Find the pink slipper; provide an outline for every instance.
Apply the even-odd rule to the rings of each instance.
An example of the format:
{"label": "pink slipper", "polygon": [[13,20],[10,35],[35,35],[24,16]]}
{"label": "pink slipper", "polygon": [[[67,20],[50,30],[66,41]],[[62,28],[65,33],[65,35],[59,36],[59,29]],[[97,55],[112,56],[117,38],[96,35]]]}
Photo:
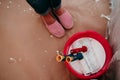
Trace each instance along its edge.
{"label": "pink slipper", "polygon": [[60,23],[57,22],[57,19],[53,24],[49,25],[48,25],[44,19],[43,17],[42,19],[46,27],[50,33],[56,37],[58,37],[59,38],[64,36],[65,32],[63,28]]}
{"label": "pink slipper", "polygon": [[59,19],[62,25],[67,29],[71,29],[73,26],[73,21],[72,17],[68,11],[66,9],[65,11],[62,15],[58,16]]}

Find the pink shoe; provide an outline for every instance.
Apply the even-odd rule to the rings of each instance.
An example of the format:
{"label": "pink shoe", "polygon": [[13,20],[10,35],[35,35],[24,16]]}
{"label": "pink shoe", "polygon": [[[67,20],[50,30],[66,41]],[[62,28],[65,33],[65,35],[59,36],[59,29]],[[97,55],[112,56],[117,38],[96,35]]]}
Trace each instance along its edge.
{"label": "pink shoe", "polygon": [[68,11],[66,9],[65,11],[62,15],[58,16],[59,19],[62,25],[67,29],[71,29],[73,26],[73,21],[72,17]]}
{"label": "pink shoe", "polygon": [[49,25],[48,25],[44,19],[43,17],[42,19],[46,27],[50,33],[56,37],[58,37],[59,38],[64,36],[65,32],[63,28],[60,23],[57,22],[57,19],[53,24]]}

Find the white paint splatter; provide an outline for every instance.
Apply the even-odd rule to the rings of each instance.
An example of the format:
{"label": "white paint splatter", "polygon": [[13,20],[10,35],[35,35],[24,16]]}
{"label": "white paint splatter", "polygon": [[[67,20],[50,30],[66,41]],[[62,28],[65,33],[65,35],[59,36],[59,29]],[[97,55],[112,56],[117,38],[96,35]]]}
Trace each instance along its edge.
{"label": "white paint splatter", "polygon": [[16,59],[11,57],[10,59],[9,57],[9,63],[16,63]]}
{"label": "white paint splatter", "polygon": [[56,53],[59,53],[59,50],[57,50]]}
{"label": "white paint splatter", "polygon": [[50,35],[51,38],[53,38],[53,35]]}
{"label": "white paint splatter", "polygon": [[2,3],[3,2],[0,2],[0,6]]}
{"label": "white paint splatter", "polygon": [[25,12],[26,12],[26,10],[22,10]]}
{"label": "white paint splatter", "polygon": [[110,20],[110,17],[103,14],[102,13],[100,17],[105,18],[108,20]]}
{"label": "white paint splatter", "polygon": [[10,8],[8,5],[7,8]]}
{"label": "white paint splatter", "polygon": [[60,53],[59,49],[58,51],[57,49],[56,54],[59,55]]}
{"label": "white paint splatter", "polygon": [[13,1],[9,1],[9,4],[13,3],[11,2]]}
{"label": "white paint splatter", "polygon": [[95,0],[95,2],[99,2],[101,0]]}
{"label": "white paint splatter", "polygon": [[28,9],[31,11],[34,9],[30,8]]}
{"label": "white paint splatter", "polygon": [[45,50],[43,51],[46,53],[49,51]]}

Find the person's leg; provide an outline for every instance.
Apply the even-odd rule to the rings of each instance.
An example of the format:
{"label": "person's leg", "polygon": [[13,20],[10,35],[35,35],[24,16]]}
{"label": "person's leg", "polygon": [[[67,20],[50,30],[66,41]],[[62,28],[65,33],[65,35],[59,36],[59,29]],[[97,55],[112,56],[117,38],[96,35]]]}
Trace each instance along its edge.
{"label": "person's leg", "polygon": [[52,8],[56,10],[60,8],[61,6],[61,0],[50,0],[50,4]]}
{"label": "person's leg", "polygon": [[50,0],[51,6],[53,10],[58,17],[62,25],[67,29],[71,29],[73,26],[73,22],[72,17],[69,12],[61,7],[61,0]]}
{"label": "person's leg", "polygon": [[[39,14],[43,16],[47,24],[49,25],[55,22],[55,21],[52,17],[51,18],[49,13],[50,11],[50,6],[49,8],[50,5],[48,0],[27,0],[27,2],[31,5],[32,9],[33,7],[35,11]],[[45,17],[48,16],[50,18]]]}
{"label": "person's leg", "polygon": [[31,6],[38,14],[42,15],[42,19],[43,19],[46,26],[50,33],[57,37],[62,37],[64,34],[64,30],[60,24],[51,16],[50,11],[51,13],[50,6],[50,1],[48,0],[27,0],[27,1]]}
{"label": "person's leg", "polygon": [[56,11],[56,14],[60,15],[59,16],[63,14],[65,10],[62,8],[61,7],[61,0],[51,0],[51,7],[54,8],[52,9]]}
{"label": "person's leg", "polygon": [[49,5],[50,7],[49,2],[48,0],[25,0],[31,5],[32,9],[33,7],[34,9],[37,13],[41,15],[45,15],[48,14],[49,10],[50,12],[50,8]]}

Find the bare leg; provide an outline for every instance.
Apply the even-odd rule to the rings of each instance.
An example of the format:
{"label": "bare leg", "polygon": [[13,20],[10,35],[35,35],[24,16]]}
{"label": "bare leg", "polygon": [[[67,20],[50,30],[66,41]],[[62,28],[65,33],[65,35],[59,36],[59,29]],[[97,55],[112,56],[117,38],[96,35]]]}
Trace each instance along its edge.
{"label": "bare leg", "polygon": [[43,17],[48,25],[50,25],[54,23],[55,21],[55,20],[50,14],[49,12],[47,15],[43,16]]}
{"label": "bare leg", "polygon": [[65,11],[63,10],[65,9],[61,8],[55,11],[58,16],[62,15]]}

